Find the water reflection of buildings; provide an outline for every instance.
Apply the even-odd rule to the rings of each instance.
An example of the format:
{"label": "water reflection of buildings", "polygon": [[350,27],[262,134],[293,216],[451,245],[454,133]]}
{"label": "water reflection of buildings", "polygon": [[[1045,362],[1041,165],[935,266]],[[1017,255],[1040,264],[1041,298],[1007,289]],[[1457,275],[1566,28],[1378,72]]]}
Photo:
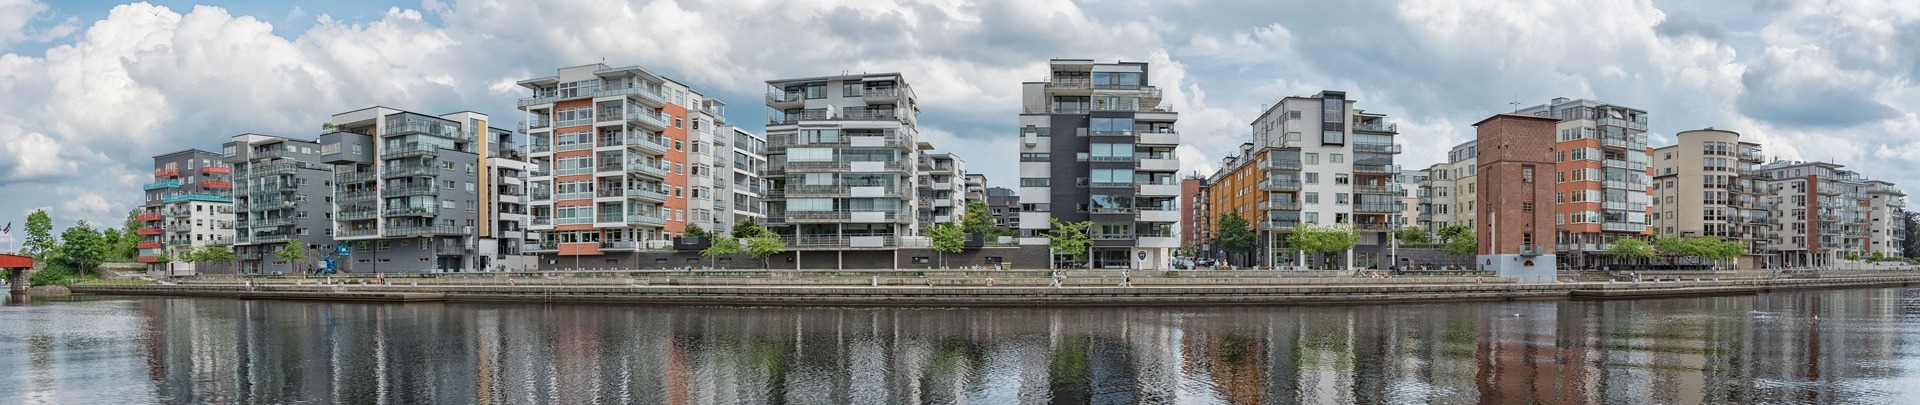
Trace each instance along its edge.
{"label": "water reflection of buildings", "polygon": [[1920,307],[1894,289],[1620,302],[1541,302],[1290,308],[973,309],[797,309],[448,305],[362,305],[172,299],[139,301],[150,372],[158,396],[184,402],[599,403],[751,404],[762,403],[1523,403],[1610,402],[1643,403],[1860,402],[1886,400],[1894,388],[1859,381],[1888,381],[1909,371],[1895,366],[1910,331],[1896,325]]}

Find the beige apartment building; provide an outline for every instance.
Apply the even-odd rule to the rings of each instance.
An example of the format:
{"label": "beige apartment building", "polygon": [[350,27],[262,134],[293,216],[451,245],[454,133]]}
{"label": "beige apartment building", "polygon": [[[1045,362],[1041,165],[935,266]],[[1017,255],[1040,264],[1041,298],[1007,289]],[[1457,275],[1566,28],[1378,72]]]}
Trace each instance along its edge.
{"label": "beige apartment building", "polygon": [[[1654,149],[1653,213],[1649,216],[1655,235],[1710,236],[1740,241],[1747,246],[1750,253],[1758,254],[1770,250],[1771,239],[1763,236],[1773,229],[1773,218],[1761,203],[1763,179],[1756,177],[1755,165],[1764,161],[1759,144],[1740,141],[1737,132],[1709,128],[1679,132],[1676,144]],[[1759,267],[1765,262],[1750,255],[1739,262],[1740,267]]]}

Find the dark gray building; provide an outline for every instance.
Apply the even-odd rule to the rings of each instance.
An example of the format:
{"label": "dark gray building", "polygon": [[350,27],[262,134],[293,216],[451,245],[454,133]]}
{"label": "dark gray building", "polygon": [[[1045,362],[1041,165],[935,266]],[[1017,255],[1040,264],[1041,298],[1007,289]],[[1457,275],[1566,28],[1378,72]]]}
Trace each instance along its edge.
{"label": "dark gray building", "polygon": [[333,115],[333,132],[321,135],[321,162],[333,166],[336,181],[331,193],[336,199],[334,238],[352,247],[351,263],[343,263],[344,271],[397,273],[477,270],[489,265],[478,258],[483,206],[494,206],[483,192],[480,173],[488,172],[479,155],[497,132],[486,128],[487,117],[472,111],[433,116],[382,107],[372,107]]}
{"label": "dark gray building", "polygon": [[228,245],[232,243],[232,192],[231,171],[218,154],[197,149],[196,148],[154,156],[154,182],[144,185],[145,203],[137,217],[145,226],[127,237],[137,237],[138,261],[148,264],[149,273],[157,275],[183,275],[232,272],[229,265],[209,263],[190,263],[161,259],[176,257],[187,250],[210,245]]}
{"label": "dark gray building", "polygon": [[985,190],[985,202],[993,216],[995,226],[1008,229],[1019,229],[1019,196],[1011,189],[1000,187],[990,187]]}
{"label": "dark gray building", "polygon": [[[332,198],[329,190],[333,177],[329,167],[318,162],[321,147],[319,143],[258,134],[243,134],[234,137],[223,146],[224,161],[232,167],[234,182],[234,247],[237,272],[253,274],[289,273],[313,270],[318,260],[336,244],[330,235],[331,227]],[[306,249],[307,259],[295,262],[280,259],[273,253],[293,240]]]}
{"label": "dark gray building", "polygon": [[[1022,100],[1025,108],[1019,118],[1021,245],[1044,246],[1051,218],[1064,222],[1093,221],[1087,232],[1092,238],[1091,265],[1096,268],[1165,269],[1180,241],[1172,228],[1181,219],[1176,200],[1179,195],[1179,162],[1173,153],[1180,140],[1174,125],[1179,115],[1161,103],[1161,91],[1149,83],[1148,64],[1139,62],[1099,63],[1083,59],[1056,59],[1049,61],[1048,81],[1023,83]],[[1069,263],[1071,252],[1056,252],[1055,265],[1082,266],[1086,263]]]}

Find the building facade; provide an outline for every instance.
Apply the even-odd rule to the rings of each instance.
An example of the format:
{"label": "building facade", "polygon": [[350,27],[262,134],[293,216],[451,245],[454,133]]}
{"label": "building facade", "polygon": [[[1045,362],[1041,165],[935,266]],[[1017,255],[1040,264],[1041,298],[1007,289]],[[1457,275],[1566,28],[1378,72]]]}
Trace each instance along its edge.
{"label": "building facade", "polygon": [[1650,208],[1650,159],[1647,138],[1648,115],[1644,110],[1585,99],[1554,98],[1550,103],[1519,109],[1515,114],[1543,116],[1559,120],[1555,135],[1555,184],[1556,240],[1561,266],[1586,267],[1601,261],[1603,252],[1614,240],[1625,237],[1643,237],[1650,233],[1648,215]]}
{"label": "building facade", "polygon": [[[1771,239],[1761,236],[1773,230],[1773,219],[1759,198],[1765,193],[1754,167],[1764,161],[1759,144],[1740,141],[1737,132],[1709,129],[1678,132],[1675,144],[1655,149],[1653,153],[1652,213],[1649,217],[1654,235],[1709,236],[1738,241],[1746,245],[1750,254],[1768,251]],[[1757,268],[1762,264],[1744,259],[1738,266],[1745,268]]]}
{"label": "building facade", "polygon": [[[758,146],[761,139],[725,126],[724,104],[682,84],[639,67],[616,67],[594,64],[559,69],[555,75],[518,81],[534,95],[517,101],[517,107],[527,114],[522,130],[528,135],[530,229],[539,241],[528,249],[542,262],[561,267],[605,267],[614,260],[610,255],[635,255],[650,248],[665,248],[691,225],[714,231],[738,219],[735,208],[751,213],[755,206],[756,177],[739,171],[751,171],[760,160],[751,148]],[[734,153],[745,145],[747,154]]]}
{"label": "building facade", "polygon": [[1010,230],[1019,228],[1019,198],[1013,189],[1002,187],[988,187],[985,192],[986,196],[985,201],[994,218],[993,222],[996,227]]}
{"label": "building facade", "polygon": [[1207,210],[1203,207],[1205,199],[1202,193],[1203,185],[1207,182],[1206,178],[1195,173],[1181,178],[1180,208],[1181,214],[1180,231],[1181,237],[1180,242],[1182,250],[1181,255],[1192,256],[1206,242],[1200,237],[1205,233],[1198,230],[1204,222],[1201,217],[1206,216]]}
{"label": "building facade", "polygon": [[1044,247],[1052,219],[1064,222],[1092,221],[1087,233],[1093,239],[1087,263],[1074,262],[1075,252],[1055,252],[1051,267],[1166,269],[1179,242],[1173,226],[1181,220],[1176,204],[1180,187],[1175,177],[1180,165],[1173,152],[1181,140],[1175,125],[1179,115],[1161,103],[1161,91],[1150,82],[1149,65],[1138,62],[1100,63],[1083,59],[1055,59],[1048,62],[1047,81],[1022,83],[1023,110],[1019,117],[1020,195],[1022,206],[1020,244]]}
{"label": "building facade", "polygon": [[1768,263],[1790,268],[1832,268],[1851,253],[1865,257],[1871,244],[1871,224],[1868,219],[1868,211],[1872,203],[1868,197],[1868,179],[1856,172],[1842,169],[1841,164],[1813,161],[1776,161],[1754,168],[1765,181],[1768,191],[1760,198],[1774,220],[1772,232],[1767,234],[1772,248]]}
{"label": "building facade", "polygon": [[901,246],[902,238],[919,237],[923,228],[919,220],[924,208],[931,217],[931,209],[919,198],[923,181],[930,181],[934,160],[923,152],[933,148],[919,141],[917,126],[917,97],[902,76],[894,73],[881,73],[770,80],[766,105],[770,113],[766,126],[769,194],[766,226],[786,239],[790,250],[885,249]]}
{"label": "building facade", "polygon": [[136,218],[146,225],[127,237],[137,237],[138,261],[147,264],[149,275],[190,275],[208,273],[232,273],[232,267],[218,263],[192,263],[179,260],[183,252],[212,245],[231,245],[234,225],[232,171],[219,154],[194,149],[153,156],[154,182],[145,184],[145,203]]}
{"label": "building facade", "polygon": [[[725,190],[721,195],[731,195],[730,199],[715,201],[716,222],[713,230],[720,234],[729,234],[735,225],[748,222],[759,224],[766,223],[766,208],[765,199],[768,193],[767,181],[760,175],[769,168],[766,154],[767,140],[761,135],[737,127],[727,126],[727,130],[732,134],[732,142],[715,145],[716,150],[722,152],[730,151],[731,158],[716,162],[718,188]],[[724,177],[726,181],[718,181]]]}
{"label": "building facade", "polygon": [[[1396,179],[1402,173],[1394,158],[1402,151],[1397,142],[1397,128],[1386,116],[1354,108],[1356,102],[1340,91],[1323,91],[1312,96],[1287,97],[1275,104],[1252,122],[1253,146],[1261,151],[1245,153],[1253,167],[1265,175],[1258,188],[1247,192],[1261,196],[1257,208],[1265,213],[1258,227],[1262,242],[1262,258],[1251,265],[1290,265],[1318,268],[1388,267],[1389,234],[1403,225],[1399,221],[1404,212]],[[1285,246],[1286,235],[1303,224],[1349,228],[1358,233],[1358,245],[1347,253],[1312,257],[1294,253]],[[1217,189],[1213,201],[1220,201]]]}
{"label": "building facade", "polygon": [[919,216],[918,221],[923,228],[943,223],[960,224],[961,214],[965,212],[966,180],[967,174],[964,161],[950,153],[937,153],[928,151],[921,161],[918,195],[920,202]]}
{"label": "building facade", "polygon": [[1869,180],[1867,184],[1869,232],[1870,240],[1867,246],[1867,257],[1877,253],[1884,257],[1904,257],[1904,247],[1909,236],[1905,216],[1904,192],[1892,183],[1879,180]]}
{"label": "building facade", "polygon": [[478,254],[481,245],[510,247],[518,241],[500,242],[495,188],[488,182],[496,172],[489,158],[510,156],[499,149],[504,130],[490,129],[488,116],[470,111],[435,116],[377,106],[332,115],[330,123],[333,131],[320,135],[320,163],[333,166],[333,239],[350,247],[351,257],[339,260],[340,270],[361,273],[396,273],[501,270],[499,258],[484,259]]}
{"label": "building facade", "polygon": [[1501,277],[1510,277],[1525,282],[1553,282],[1557,274],[1554,245],[1549,238],[1554,231],[1555,214],[1549,201],[1555,198],[1555,184],[1548,182],[1545,174],[1556,169],[1554,145],[1558,119],[1544,116],[1512,114],[1498,114],[1475,124],[1477,144],[1487,146],[1477,154],[1478,183],[1483,188],[1473,215],[1482,226],[1476,228],[1477,250],[1476,264],[1483,270],[1491,270]]}
{"label": "building facade", "polygon": [[[223,159],[232,167],[236,186],[234,199],[235,225],[235,258],[238,272],[250,274],[292,274],[317,270],[316,261],[334,248],[332,220],[335,198],[331,190],[334,179],[331,167],[318,162],[323,147],[317,142],[257,134],[241,134],[230,138],[223,146]],[[290,243],[300,247],[306,260],[288,260],[274,254]]]}

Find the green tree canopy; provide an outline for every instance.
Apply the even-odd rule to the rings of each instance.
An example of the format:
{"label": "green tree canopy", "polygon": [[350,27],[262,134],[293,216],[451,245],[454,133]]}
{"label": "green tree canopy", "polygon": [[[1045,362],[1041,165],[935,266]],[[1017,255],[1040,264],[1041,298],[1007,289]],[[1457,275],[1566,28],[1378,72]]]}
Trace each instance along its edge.
{"label": "green tree canopy", "polygon": [[309,258],[304,245],[297,241],[290,241],[272,253],[276,258],[288,262],[291,268],[304,268],[300,264]]}
{"label": "green tree canopy", "polygon": [[1248,221],[1239,215],[1237,211],[1221,214],[1216,222],[1217,231],[1213,243],[1228,252],[1241,253],[1252,253],[1255,246],[1255,236]]}
{"label": "green tree canopy", "polygon": [[947,223],[942,223],[930,227],[926,232],[931,241],[931,248],[940,253],[941,266],[945,266],[944,255],[948,253],[958,253],[963,250],[967,232],[962,227]]}
{"label": "green tree canopy", "polygon": [[1348,225],[1321,225],[1314,223],[1302,223],[1293,230],[1285,239],[1288,246],[1300,252],[1311,254],[1328,254],[1347,251],[1357,245],[1358,238],[1357,233]]}
{"label": "green tree canopy", "polygon": [[52,233],[52,220],[45,210],[36,210],[27,217],[25,228],[27,235],[23,243],[23,253],[33,257],[37,260],[46,260],[58,245]]}
{"label": "green tree canopy", "polygon": [[1416,244],[1423,244],[1432,243],[1425,230],[1417,226],[1404,228],[1397,232],[1395,236],[1403,243]]}
{"label": "green tree canopy", "polygon": [[113,251],[112,257],[121,260],[134,260],[138,255],[137,245],[141,238],[137,233],[138,229],[144,226],[144,222],[137,219],[139,212],[138,208],[129,211],[123,223],[120,243],[112,247]]}
{"label": "green tree canopy", "polygon": [[720,237],[714,237],[708,247],[698,253],[702,256],[710,259],[710,266],[714,266],[719,257],[740,253],[744,249],[738,239],[730,236],[722,236]]}
{"label": "green tree canopy", "polygon": [[707,231],[703,228],[697,225],[690,224],[685,227],[683,232],[683,236],[689,238],[704,238],[709,236]]}
{"label": "green tree canopy", "polygon": [[752,237],[746,240],[746,250],[751,257],[763,259],[763,268],[770,268],[769,256],[785,252],[788,246],[776,236],[762,228],[759,230],[766,234]]}
{"label": "green tree canopy", "polygon": [[83,220],[78,222],[73,226],[68,228],[61,233],[61,244],[55,249],[54,260],[62,263],[73,270],[78,274],[84,274],[89,271],[96,268],[105,261],[108,249],[102,236],[99,232],[91,228],[90,224]]}
{"label": "green tree canopy", "polygon": [[1459,239],[1465,238],[1469,239],[1476,238],[1475,233],[1473,229],[1464,225],[1458,225],[1457,224],[1443,227],[1436,231],[1439,243],[1447,243]]}
{"label": "green tree canopy", "polygon": [[1092,243],[1090,237],[1085,230],[1092,225],[1092,221],[1082,221],[1070,223],[1065,223],[1056,218],[1049,218],[1052,227],[1046,234],[1051,249],[1056,253],[1065,253],[1071,255],[1075,261],[1085,261],[1088,250]]}
{"label": "green tree canopy", "polygon": [[1654,256],[1653,247],[1641,239],[1635,238],[1622,238],[1615,241],[1611,247],[1607,249],[1605,253],[1610,256],[1627,259],[1646,259]]}
{"label": "green tree canopy", "polygon": [[1000,229],[996,227],[990,208],[982,201],[969,201],[961,220],[962,227],[965,233],[987,236],[998,236]]}
{"label": "green tree canopy", "polygon": [[231,263],[234,259],[234,252],[226,246],[222,245],[205,245],[198,249],[201,261],[205,262],[222,263]]}
{"label": "green tree canopy", "polygon": [[1450,225],[1440,229],[1437,233],[1443,246],[1442,250],[1449,256],[1466,258],[1477,254],[1477,236],[1472,228],[1462,225]]}
{"label": "green tree canopy", "polygon": [[772,235],[772,233],[765,228],[758,225],[750,217],[737,224],[732,229],[732,236],[739,238],[748,238]]}

